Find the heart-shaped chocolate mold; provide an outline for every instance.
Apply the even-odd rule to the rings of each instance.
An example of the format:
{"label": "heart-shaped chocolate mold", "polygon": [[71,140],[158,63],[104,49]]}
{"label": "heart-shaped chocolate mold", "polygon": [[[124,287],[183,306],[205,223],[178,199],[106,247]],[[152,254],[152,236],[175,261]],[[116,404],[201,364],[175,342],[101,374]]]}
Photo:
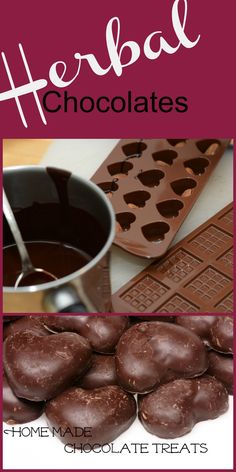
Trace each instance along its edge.
{"label": "heart-shaped chocolate mold", "polygon": [[186,178],[187,179],[180,179],[175,181],[171,183],[171,186],[174,192],[178,195],[184,197],[188,197],[192,195],[193,190],[196,186],[197,185],[195,180]]}
{"label": "heart-shaped chocolate mold", "polygon": [[182,148],[185,144],[186,143],[186,139],[184,138],[180,139],[169,139],[167,140],[171,146],[178,148]]}
{"label": "heart-shaped chocolate mold", "polygon": [[129,230],[131,225],[135,220],[136,218],[134,214],[132,213],[126,212],[122,212],[124,213],[120,213],[116,214],[117,225],[116,226],[116,233],[128,231]]}
{"label": "heart-shaped chocolate mold", "polygon": [[186,171],[192,175],[200,175],[204,174],[205,170],[208,166],[209,165],[209,161],[207,159],[201,158],[195,158],[184,162],[184,166],[186,169]]}
{"label": "heart-shaped chocolate mold", "polygon": [[118,185],[114,180],[109,182],[104,182],[97,184],[104,192],[110,199],[112,196],[113,192],[117,191],[118,189]]}
{"label": "heart-shaped chocolate mold", "polygon": [[183,207],[184,206],[182,202],[178,200],[167,200],[162,202],[161,202],[156,205],[157,209],[162,216],[166,218],[173,218],[178,217],[180,211]]}
{"label": "heart-shaped chocolate mold", "polygon": [[149,170],[138,174],[138,178],[142,184],[148,187],[157,187],[159,184],[161,179],[163,179],[165,175],[164,172],[157,170]]}
{"label": "heart-shaped chocolate mold", "polygon": [[206,155],[214,155],[217,150],[218,150],[220,146],[220,142],[218,140],[214,139],[206,139],[204,140],[198,141],[196,144],[201,153],[205,154]]}
{"label": "heart-shaped chocolate mold", "polygon": [[5,375],[3,377],[3,421],[9,424],[21,424],[29,422],[34,420],[40,417],[43,411],[44,406],[44,402],[32,402],[25,400],[16,397],[9,384]]}
{"label": "heart-shaped chocolate mold", "polygon": [[108,171],[112,177],[119,179],[118,180],[126,177],[131,169],[133,168],[133,165],[129,162],[124,160],[124,161],[119,162],[112,164],[107,167]]}
{"label": "heart-shaped chocolate mold", "polygon": [[123,146],[122,145],[122,150],[125,155],[129,158],[137,158],[141,157],[143,152],[147,147],[147,145],[143,142],[131,142],[133,143],[129,143]]}
{"label": "heart-shaped chocolate mold", "polygon": [[34,401],[40,401],[50,399],[68,387],[81,375],[86,371],[90,364],[91,360],[91,349],[88,340],[77,334],[73,333],[67,333],[53,334],[49,336],[39,336],[30,331],[21,331],[7,337],[4,343],[4,367],[9,383],[13,390],[16,396]]}
{"label": "heart-shaped chocolate mold", "polygon": [[178,153],[172,150],[162,150],[164,151],[159,151],[152,154],[153,159],[157,164],[162,165],[172,165],[174,160],[178,157]]}
{"label": "heart-shaped chocolate mold", "polygon": [[[60,428],[59,438],[64,444],[72,443],[79,448],[82,444],[85,449],[92,446],[98,447],[104,444],[109,443],[115,439],[131,426],[136,416],[136,403],[132,395],[126,392],[120,387],[115,385],[98,388],[91,390],[85,390],[81,388],[74,387],[67,390],[57,397],[48,402],[46,406],[46,415],[50,428]],[[87,436],[83,433],[80,437],[76,432],[78,427],[83,430],[87,429]]]}
{"label": "heart-shaped chocolate mold", "polygon": [[127,194],[124,195],[124,199],[128,206],[132,209],[141,208],[145,206],[147,200],[151,199],[149,198],[151,197],[149,192],[143,191],[134,191],[136,192],[131,192]]}
{"label": "heart-shaped chocolate mold", "polygon": [[146,225],[141,228],[144,236],[148,241],[155,243],[160,243],[164,240],[165,236],[165,235],[170,229],[169,225],[167,223],[163,222],[155,222]]}

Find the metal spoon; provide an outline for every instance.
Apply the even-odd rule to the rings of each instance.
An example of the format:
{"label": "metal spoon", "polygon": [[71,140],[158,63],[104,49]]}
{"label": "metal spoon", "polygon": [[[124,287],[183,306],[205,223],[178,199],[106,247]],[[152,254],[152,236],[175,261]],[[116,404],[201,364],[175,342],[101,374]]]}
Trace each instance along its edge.
{"label": "metal spoon", "polygon": [[21,259],[22,271],[16,280],[14,287],[17,288],[24,280],[24,285],[27,285],[25,278],[29,277],[30,281],[29,285],[32,285],[49,282],[58,279],[54,275],[47,271],[41,268],[35,268],[32,263],[28,252],[22,237],[17,223],[13,212],[7,197],[3,188],[3,211],[14,239]]}

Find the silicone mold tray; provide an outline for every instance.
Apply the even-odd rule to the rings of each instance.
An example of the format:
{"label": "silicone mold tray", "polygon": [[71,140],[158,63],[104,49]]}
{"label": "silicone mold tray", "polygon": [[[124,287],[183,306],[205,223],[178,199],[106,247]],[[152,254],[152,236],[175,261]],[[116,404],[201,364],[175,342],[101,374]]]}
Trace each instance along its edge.
{"label": "silicone mold tray", "polygon": [[151,139],[147,140],[121,140],[91,179],[105,192],[112,203],[116,214],[117,226],[115,244],[131,253],[142,257],[155,258],[162,256],[167,250],[173,238],[191,209],[199,194],[228,144],[230,140],[204,139],[193,140],[183,139]]}
{"label": "silicone mold tray", "polygon": [[153,263],[114,294],[112,300],[113,312],[158,313],[189,313],[200,312],[207,313],[222,312],[233,312],[233,204],[230,204],[186,237],[172,248],[161,261]]}

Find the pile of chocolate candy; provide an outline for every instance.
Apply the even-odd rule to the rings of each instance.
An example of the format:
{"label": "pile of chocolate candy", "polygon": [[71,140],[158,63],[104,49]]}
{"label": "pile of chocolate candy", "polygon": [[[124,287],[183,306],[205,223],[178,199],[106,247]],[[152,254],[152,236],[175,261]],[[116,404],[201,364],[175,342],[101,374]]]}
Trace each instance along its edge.
{"label": "pile of chocolate candy", "polygon": [[[109,443],[130,427],[136,417],[137,408],[139,419],[147,431],[161,438],[176,438],[189,433],[197,422],[216,418],[228,410],[228,394],[233,394],[233,318],[229,316],[124,316],[117,315],[103,316],[55,315],[29,316],[21,317],[4,317],[4,342],[3,359],[5,372],[3,387],[3,418],[9,424],[21,424],[34,420],[44,413],[50,428],[58,431],[57,435],[66,444],[73,442],[75,446],[88,443],[93,446]],[[76,428],[89,429],[90,437],[71,437]]]}

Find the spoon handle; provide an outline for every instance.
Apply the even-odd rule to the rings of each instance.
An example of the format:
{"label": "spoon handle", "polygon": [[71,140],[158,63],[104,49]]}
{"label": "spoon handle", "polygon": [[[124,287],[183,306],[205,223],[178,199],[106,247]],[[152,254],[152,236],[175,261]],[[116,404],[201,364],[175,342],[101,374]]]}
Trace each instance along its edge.
{"label": "spoon handle", "polygon": [[15,241],[21,258],[22,268],[23,272],[33,269],[33,265],[32,264],[27,250],[23,240],[17,223],[13,212],[7,197],[3,188],[3,211],[7,221],[10,229]]}

